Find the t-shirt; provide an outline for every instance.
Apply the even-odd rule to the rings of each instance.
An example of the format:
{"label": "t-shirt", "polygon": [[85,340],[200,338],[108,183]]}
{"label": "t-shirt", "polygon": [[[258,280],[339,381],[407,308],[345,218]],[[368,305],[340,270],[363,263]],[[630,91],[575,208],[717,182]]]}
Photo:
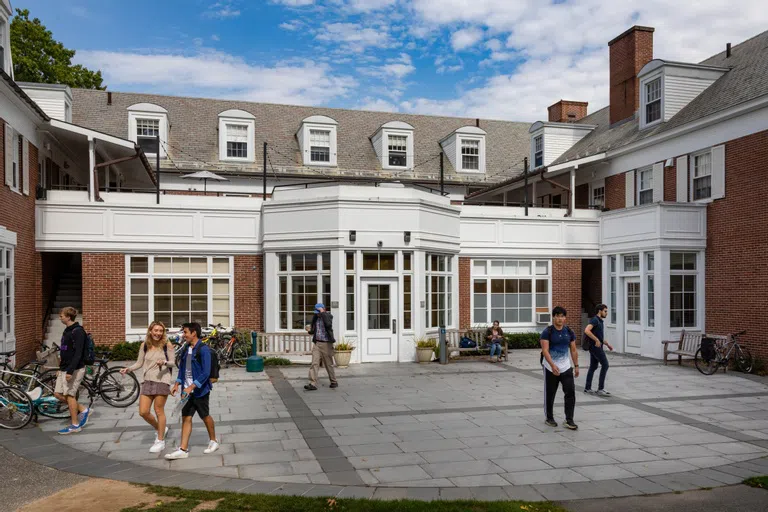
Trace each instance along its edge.
{"label": "t-shirt", "polygon": [[193,385],[192,363],[193,353],[193,349],[190,345],[188,348],[186,359],[185,370],[184,383],[185,389]]}
{"label": "t-shirt", "polygon": [[[570,351],[570,343],[575,341],[575,334],[565,325],[562,330],[557,330],[553,325],[545,329],[542,333],[540,339],[549,340],[549,351],[552,359],[561,373],[566,371],[571,368]],[[547,370],[553,371],[546,359],[543,359],[542,363]]]}
{"label": "t-shirt", "polygon": [[[591,319],[589,323],[592,327],[591,333],[602,343],[604,340],[604,321],[596,315],[596,316]],[[594,345],[594,341],[590,337],[591,344]]]}
{"label": "t-shirt", "polygon": [[325,327],[324,322],[322,317],[318,315],[315,324],[315,339],[318,341],[328,341],[328,336],[327,331]]}

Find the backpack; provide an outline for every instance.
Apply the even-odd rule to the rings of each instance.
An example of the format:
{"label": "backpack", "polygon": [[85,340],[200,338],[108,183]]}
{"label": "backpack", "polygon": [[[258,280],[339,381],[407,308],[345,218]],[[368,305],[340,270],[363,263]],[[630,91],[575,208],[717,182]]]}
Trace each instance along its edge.
{"label": "backpack", "polygon": [[[167,347],[167,343],[163,345],[163,350],[165,355],[166,361],[171,361],[168,357]],[[148,348],[145,341],[143,345],[143,351],[145,355],[148,349]],[[171,378],[173,375],[173,371],[172,367],[165,367],[170,370],[171,374],[170,372]]]}
{"label": "backpack", "polygon": [[589,351],[592,345],[593,341],[585,334],[584,333],[581,346],[582,350],[587,351]]}
{"label": "backpack", "polygon": [[460,348],[475,348],[477,347],[477,343],[473,340],[467,337],[462,337],[459,344]]}
{"label": "backpack", "polygon": [[[211,361],[211,367],[209,375],[209,380],[212,384],[217,382],[219,380],[220,366],[217,353],[209,348]],[[198,348],[195,353],[195,356],[199,364],[203,364],[202,363],[200,352],[202,348]]]}
{"label": "backpack", "polygon": [[86,365],[93,365],[95,362],[95,343],[91,334],[86,332],[84,328],[81,325],[80,327],[86,335],[86,342],[83,353],[83,363]]}

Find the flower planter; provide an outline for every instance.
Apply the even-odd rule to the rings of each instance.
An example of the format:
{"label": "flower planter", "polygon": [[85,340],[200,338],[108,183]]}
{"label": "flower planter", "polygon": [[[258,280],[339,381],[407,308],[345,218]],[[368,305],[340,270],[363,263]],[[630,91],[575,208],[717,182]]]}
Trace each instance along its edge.
{"label": "flower planter", "polygon": [[432,357],[434,353],[434,348],[417,348],[417,357],[419,363],[428,363],[432,361]]}
{"label": "flower planter", "polygon": [[339,368],[347,368],[349,364],[351,358],[352,350],[335,350],[334,356],[336,364]]}

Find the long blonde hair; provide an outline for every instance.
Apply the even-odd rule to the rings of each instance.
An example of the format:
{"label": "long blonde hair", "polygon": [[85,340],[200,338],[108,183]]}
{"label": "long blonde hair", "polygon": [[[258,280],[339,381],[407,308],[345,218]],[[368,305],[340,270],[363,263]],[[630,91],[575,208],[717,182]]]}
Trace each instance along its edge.
{"label": "long blonde hair", "polygon": [[[156,348],[160,349],[166,345],[168,341],[167,338],[167,329],[163,322],[157,321],[153,321],[148,327],[146,336],[145,341],[145,345],[149,348]],[[163,334],[160,341],[155,341],[151,334],[154,327],[160,325],[163,329]]]}

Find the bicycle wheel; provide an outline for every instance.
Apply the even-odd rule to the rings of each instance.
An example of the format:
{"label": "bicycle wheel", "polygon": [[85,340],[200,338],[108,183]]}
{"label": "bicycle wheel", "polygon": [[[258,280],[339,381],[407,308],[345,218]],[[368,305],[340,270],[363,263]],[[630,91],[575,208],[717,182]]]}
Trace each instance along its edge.
{"label": "bicycle wheel", "polygon": [[21,429],[29,424],[34,414],[32,401],[28,395],[22,390],[8,386],[0,387],[0,427],[8,429]]}
{"label": "bicycle wheel", "polygon": [[734,358],[735,365],[738,370],[744,373],[751,373],[753,366],[753,358],[751,354],[747,348],[740,345],[737,345],[735,349]]}
{"label": "bicycle wheel", "polygon": [[140,392],[140,386],[136,377],[132,373],[120,374],[120,367],[113,367],[106,372],[99,381],[98,390],[99,394],[108,405],[119,408],[127,407],[131,405],[138,399]]}
{"label": "bicycle wheel", "polygon": [[[40,399],[35,402],[35,408],[37,412],[43,416],[60,419],[69,418],[70,414],[68,404],[60,401],[54,397],[54,393],[58,370],[48,370],[41,375],[37,380],[37,384],[42,388],[42,394]],[[88,391],[83,382],[78,389],[76,398],[79,402],[80,396],[89,396]]]}
{"label": "bicycle wheel", "polygon": [[233,346],[232,351],[232,359],[235,364],[240,367],[246,366],[247,360],[250,355],[250,347],[247,343],[237,340]]}
{"label": "bicycle wheel", "polygon": [[714,357],[708,362],[703,359],[701,352],[701,348],[699,348],[695,354],[695,360],[694,360],[696,368],[704,375],[710,375],[715,374],[719,366],[719,353],[716,353]]}

